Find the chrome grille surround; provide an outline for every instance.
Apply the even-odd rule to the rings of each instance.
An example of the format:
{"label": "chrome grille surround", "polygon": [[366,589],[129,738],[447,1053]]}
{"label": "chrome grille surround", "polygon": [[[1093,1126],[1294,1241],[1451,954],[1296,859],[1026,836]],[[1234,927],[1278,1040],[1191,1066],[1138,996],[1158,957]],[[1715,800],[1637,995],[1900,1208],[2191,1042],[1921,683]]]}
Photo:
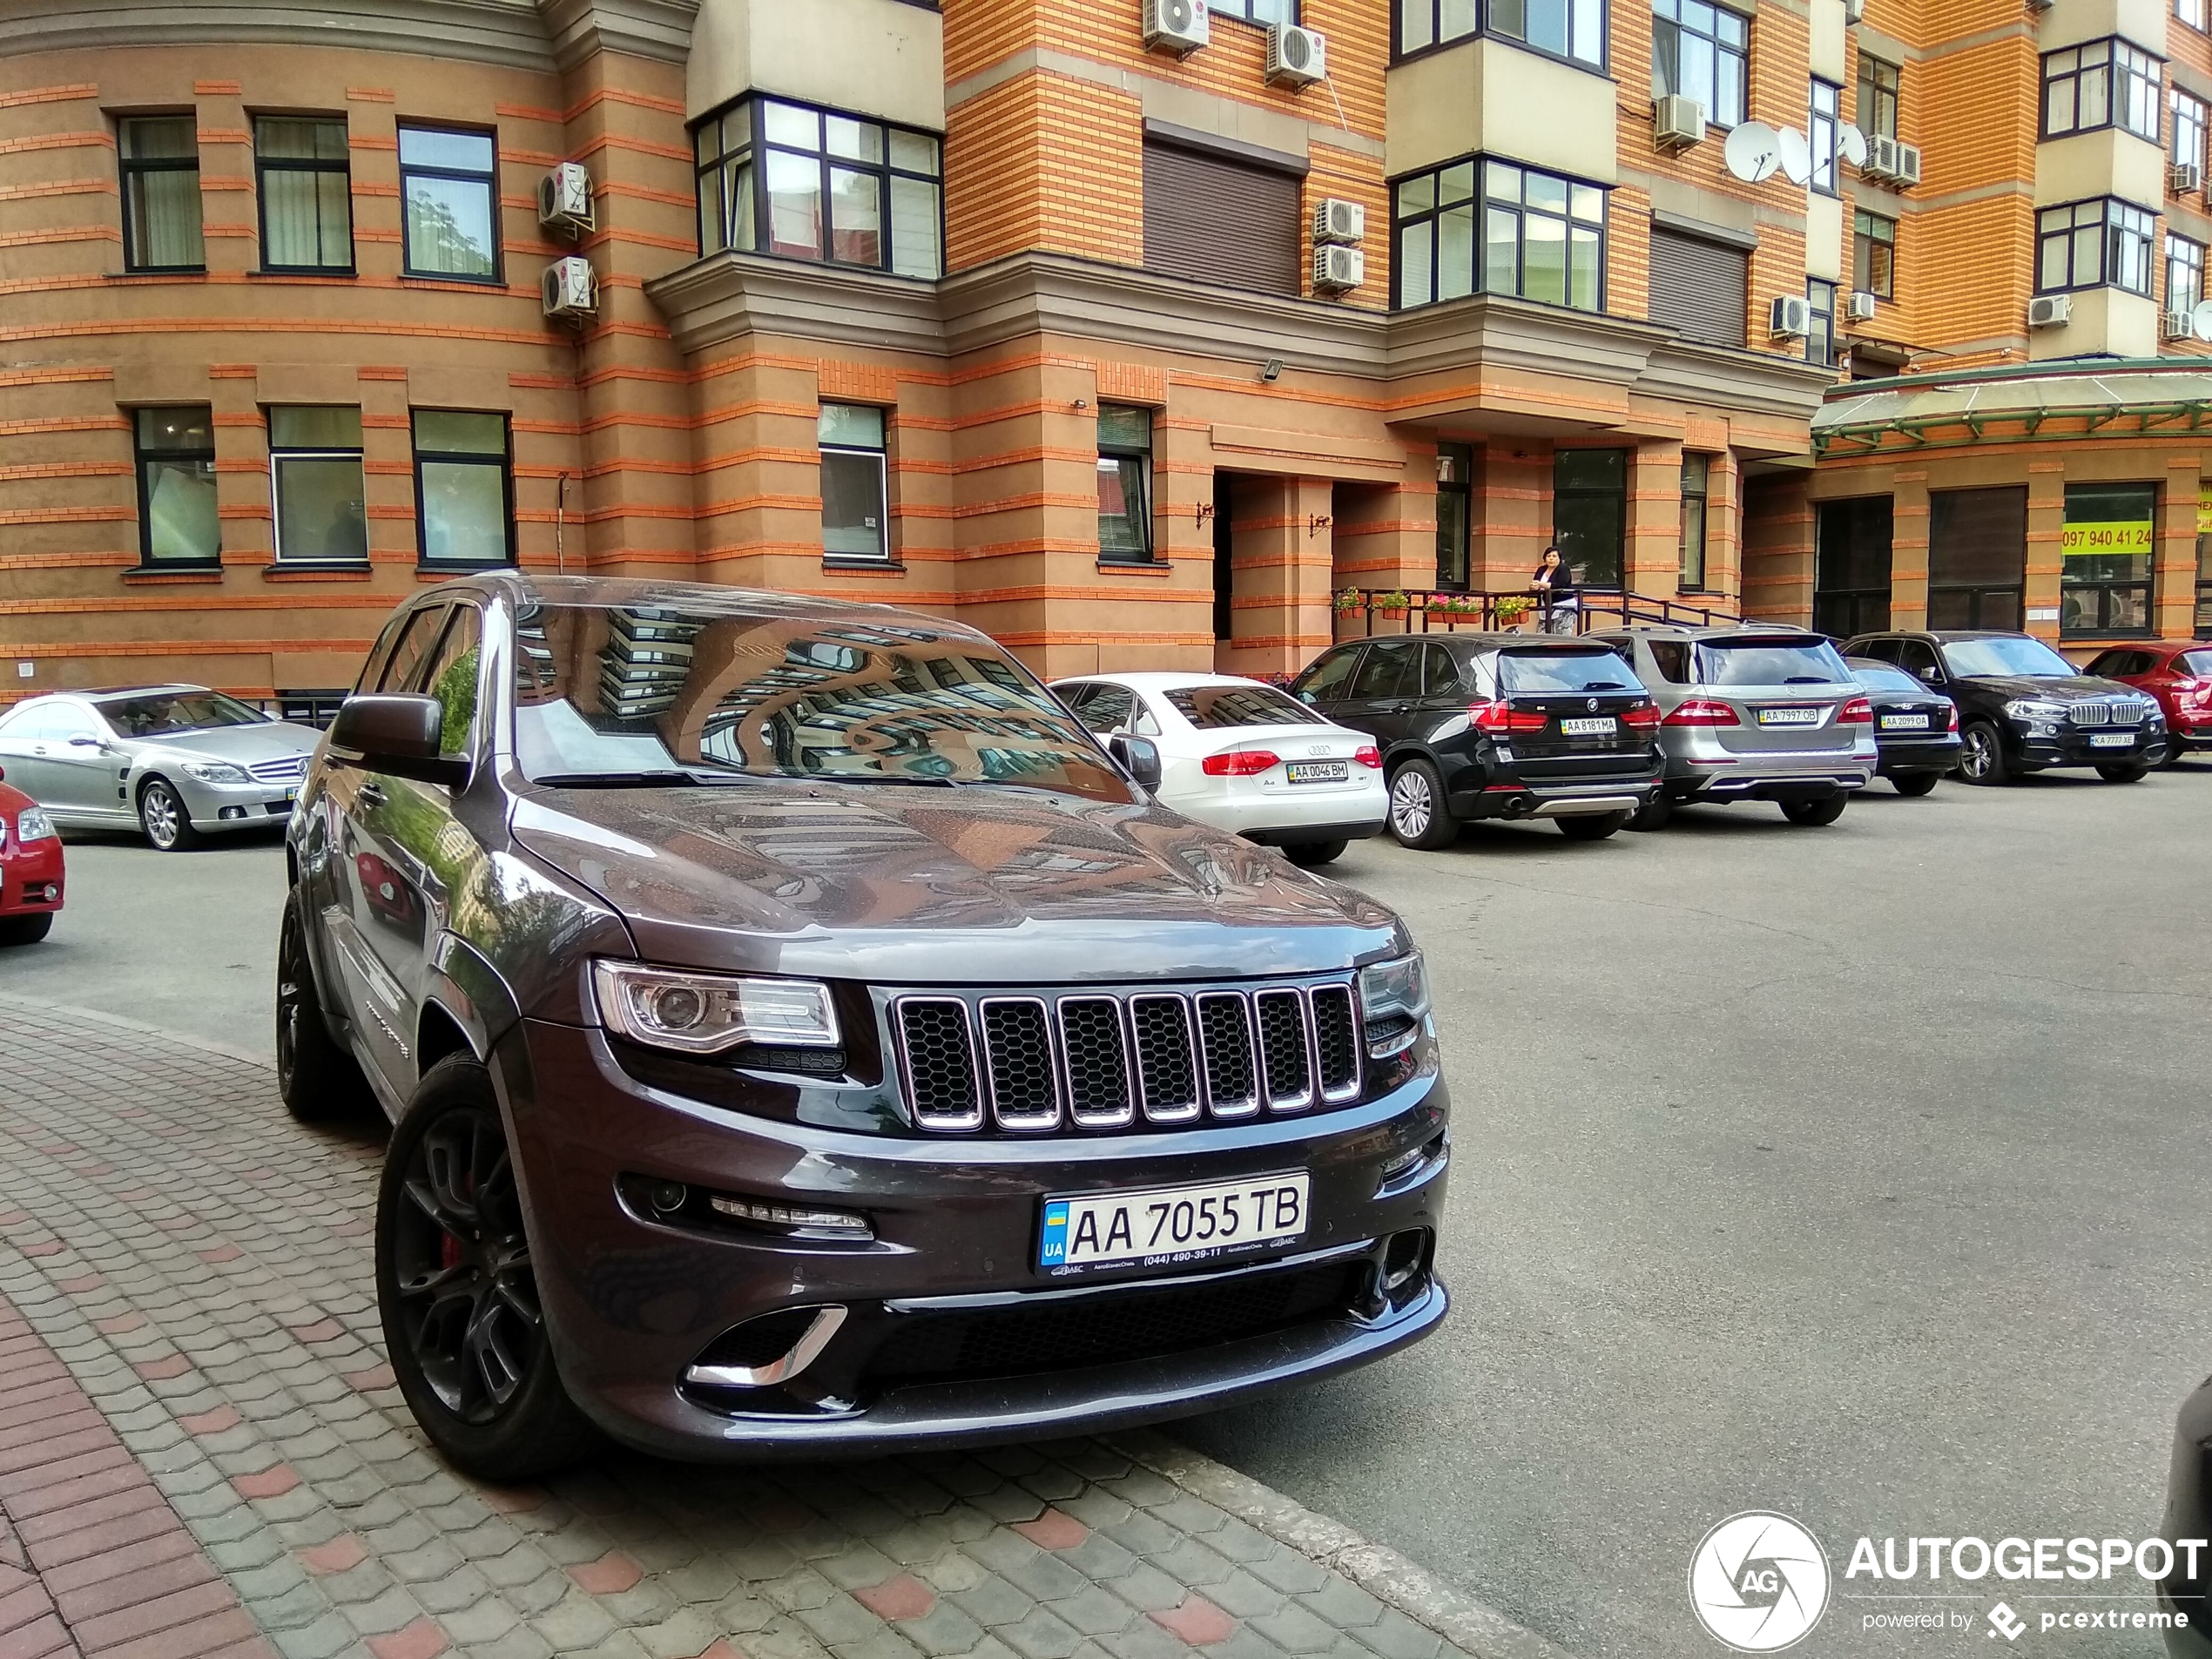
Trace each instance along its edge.
{"label": "chrome grille surround", "polygon": [[2067,715],[2072,724],[2081,726],[2102,725],[2111,723],[2115,716],[2112,704],[2102,702],[2082,702],[2070,705]]}

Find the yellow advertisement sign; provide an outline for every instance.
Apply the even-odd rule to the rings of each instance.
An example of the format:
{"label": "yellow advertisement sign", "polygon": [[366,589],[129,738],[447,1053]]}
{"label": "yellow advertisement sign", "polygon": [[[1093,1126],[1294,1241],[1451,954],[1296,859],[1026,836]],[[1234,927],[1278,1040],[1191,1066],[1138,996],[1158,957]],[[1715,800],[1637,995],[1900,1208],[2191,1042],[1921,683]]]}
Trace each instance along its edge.
{"label": "yellow advertisement sign", "polygon": [[2199,536],[2212,535],[2212,483],[2201,483],[2198,506],[2197,528]]}
{"label": "yellow advertisement sign", "polygon": [[2148,520],[2112,523],[2069,523],[2064,526],[2061,547],[2066,556],[2117,555],[2148,555],[2155,551],[2153,522]]}

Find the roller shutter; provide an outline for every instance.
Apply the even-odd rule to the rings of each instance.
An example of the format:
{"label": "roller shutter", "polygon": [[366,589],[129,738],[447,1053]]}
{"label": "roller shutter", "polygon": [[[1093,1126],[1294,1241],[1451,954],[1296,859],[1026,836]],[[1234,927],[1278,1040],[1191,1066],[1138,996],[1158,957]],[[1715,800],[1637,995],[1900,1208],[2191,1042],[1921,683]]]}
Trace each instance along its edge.
{"label": "roller shutter", "polygon": [[1651,239],[1649,313],[1652,320],[1677,329],[1685,338],[1716,345],[1740,347],[1746,347],[1749,285],[1749,253],[1745,250],[1683,234],[1654,224]]}
{"label": "roller shutter", "polygon": [[1300,179],[1290,174],[1148,138],[1144,147],[1144,226],[1146,266],[1155,272],[1252,291],[1296,296],[1300,293],[1301,261]]}

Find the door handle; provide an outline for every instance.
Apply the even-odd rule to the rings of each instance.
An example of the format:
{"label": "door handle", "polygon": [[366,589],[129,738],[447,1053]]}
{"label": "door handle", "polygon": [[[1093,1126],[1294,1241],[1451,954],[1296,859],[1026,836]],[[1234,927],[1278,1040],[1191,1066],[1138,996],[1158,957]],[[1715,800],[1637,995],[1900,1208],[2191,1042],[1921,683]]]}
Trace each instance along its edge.
{"label": "door handle", "polygon": [[358,792],[357,799],[361,804],[366,806],[381,806],[387,802],[388,797],[380,786],[371,782],[363,785]]}

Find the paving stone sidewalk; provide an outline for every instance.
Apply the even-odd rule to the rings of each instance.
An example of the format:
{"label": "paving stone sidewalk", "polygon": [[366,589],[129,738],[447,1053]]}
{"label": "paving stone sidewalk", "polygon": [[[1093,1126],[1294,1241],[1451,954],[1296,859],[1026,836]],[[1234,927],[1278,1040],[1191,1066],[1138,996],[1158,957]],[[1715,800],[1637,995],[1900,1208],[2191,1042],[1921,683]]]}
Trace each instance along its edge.
{"label": "paving stone sidewalk", "polygon": [[[1228,1658],[1449,1659],[1460,1649],[1344,1577],[1112,1448],[1094,1441],[824,1466],[704,1471],[617,1452],[538,1488],[489,1489],[449,1471],[412,1425],[385,1363],[373,1295],[371,1220],[381,1143],[369,1130],[312,1131],[290,1123],[263,1067],[145,1031],[0,1001],[0,1659],[103,1651],[105,1634],[126,1629],[146,1659],[280,1652],[286,1659],[602,1656],[616,1659],[1178,1659],[1197,1651]],[[99,1494],[11,1474],[5,1425],[40,1416],[60,1371],[91,1408],[71,1428],[112,1434],[181,1527],[163,1578],[140,1555],[88,1601],[23,1544],[44,1514],[100,1518]],[[105,1627],[71,1621],[78,1603],[108,1615],[136,1608],[135,1621]]]}

